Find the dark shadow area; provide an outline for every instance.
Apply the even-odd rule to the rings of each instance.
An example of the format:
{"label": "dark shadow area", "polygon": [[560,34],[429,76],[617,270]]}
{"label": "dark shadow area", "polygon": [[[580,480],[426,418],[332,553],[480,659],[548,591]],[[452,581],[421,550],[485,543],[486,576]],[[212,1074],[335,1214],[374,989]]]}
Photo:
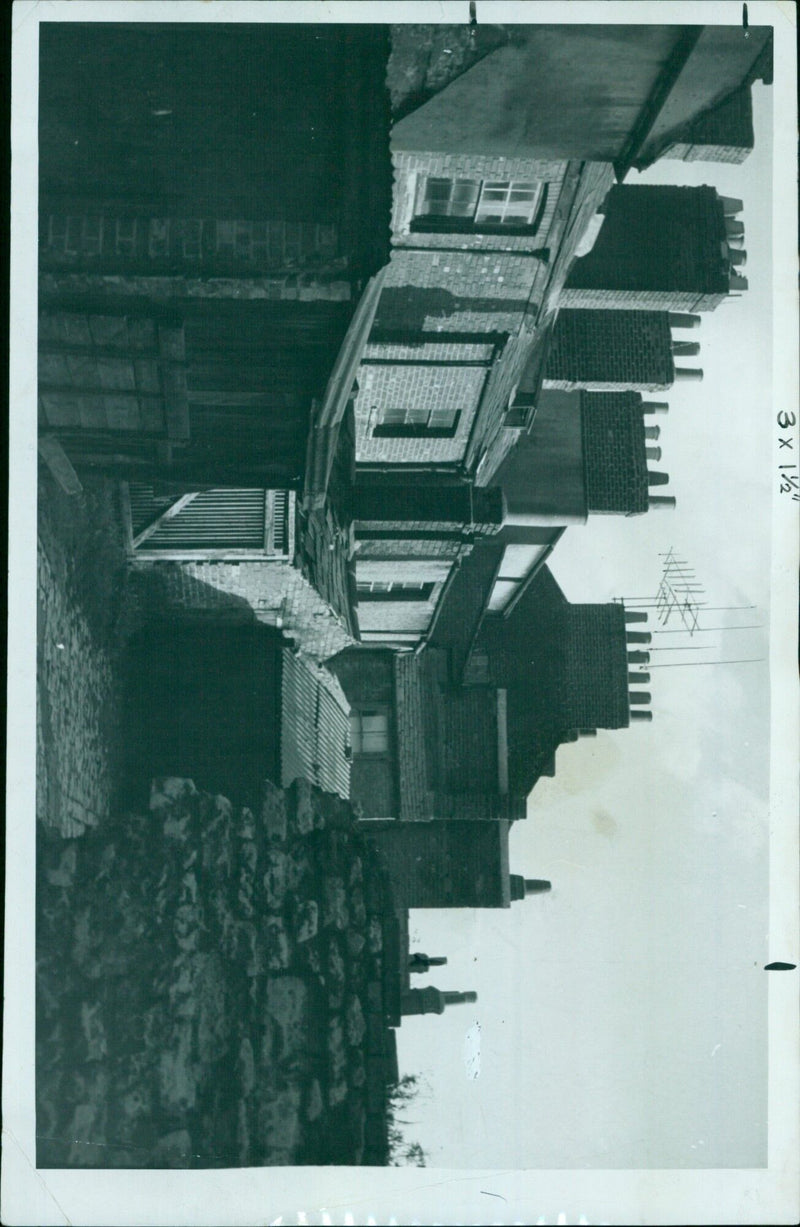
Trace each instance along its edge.
{"label": "dark shadow area", "polygon": [[123,728],[125,732],[120,799],[129,804],[145,804],[144,792],[152,775],[185,776],[207,791],[240,797],[248,804],[257,804],[265,778],[280,783],[281,635],[258,624],[219,626],[198,622],[161,620],[149,624],[130,641],[124,672]]}
{"label": "dark shadow area", "polygon": [[[503,316],[523,311],[528,295],[521,291],[517,297],[476,297],[455,294],[442,288],[424,288],[413,286],[388,286],[383,289],[373,331],[373,340],[377,343],[384,339],[384,333],[391,333],[400,328],[413,332],[431,331],[435,335],[436,323],[444,322],[454,316],[476,315]],[[497,331],[503,331],[506,327],[501,319]]]}

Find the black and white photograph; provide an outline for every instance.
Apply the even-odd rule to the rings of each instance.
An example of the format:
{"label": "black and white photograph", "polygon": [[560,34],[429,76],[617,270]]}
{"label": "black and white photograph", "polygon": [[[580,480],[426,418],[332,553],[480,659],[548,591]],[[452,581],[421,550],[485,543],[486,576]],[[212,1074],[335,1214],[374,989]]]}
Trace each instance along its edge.
{"label": "black and white photograph", "polygon": [[84,3],[14,4],[12,99],[10,549],[3,1217],[8,1224],[794,1222],[798,1213],[797,579],[799,499],[794,12],[770,0],[741,3]]}

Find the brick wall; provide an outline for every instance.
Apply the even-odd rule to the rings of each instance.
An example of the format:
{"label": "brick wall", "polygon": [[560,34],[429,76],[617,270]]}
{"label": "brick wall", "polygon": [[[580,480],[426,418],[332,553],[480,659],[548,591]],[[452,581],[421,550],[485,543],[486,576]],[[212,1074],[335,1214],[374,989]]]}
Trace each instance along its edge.
{"label": "brick wall", "polygon": [[714,188],[704,187],[624,185],[613,186],[605,202],[606,220],[592,251],[574,263],[560,301],[562,306],[579,307],[605,306],[626,309],[695,310],[712,309],[728,292],[729,276],[720,248],[725,236],[722,206]]}
{"label": "brick wall", "polygon": [[547,360],[544,387],[567,389],[578,387],[606,387],[610,390],[636,389],[654,391],[668,388],[674,380],[674,366],[671,349],[672,340],[668,313],[651,311],[569,310],[560,311],[555,327],[552,344]]}
{"label": "brick wall", "polygon": [[423,251],[395,249],[392,254],[375,320],[375,330],[407,330],[413,332],[515,332],[519,326],[524,306],[538,284],[543,288],[547,278],[547,266],[541,259],[511,252],[484,252],[458,249],[454,251]]}
{"label": "brick wall", "polygon": [[453,561],[462,555],[465,547],[460,540],[421,540],[399,536],[390,540],[366,539],[358,539],[356,545],[356,553],[357,561],[398,559],[407,560],[410,556],[421,560],[444,559]]}
{"label": "brick wall", "polygon": [[[487,371],[482,367],[465,367],[401,365],[379,366],[362,363],[357,377],[359,389],[355,402],[356,436],[356,461],[362,463],[449,463],[457,461],[463,456]],[[373,432],[386,409],[452,410],[460,413],[453,438],[396,438],[374,437]]]}
{"label": "brick wall", "polygon": [[508,905],[508,827],[506,822],[454,819],[421,823],[397,824],[367,837],[386,865],[398,907],[500,907]]}
{"label": "brick wall", "polygon": [[442,697],[442,777],[445,791],[456,794],[456,812],[461,808],[463,798],[458,794],[473,793],[491,794],[498,791],[497,718],[496,690],[482,687],[469,690],[447,690]]}
{"label": "brick wall", "polygon": [[752,117],[752,103],[750,87],[744,86],[732,94],[718,106],[704,113],[687,131],[683,142],[673,144],[663,156],[691,161],[708,161],[735,164],[743,162],[753,147],[754,139]]}
{"label": "brick wall", "polygon": [[431,729],[431,706],[429,702],[420,658],[408,653],[396,654],[394,666],[396,697],[398,770],[400,797],[400,818],[406,820],[423,820],[433,817],[433,801],[430,789],[428,755],[437,753],[436,742]]}
{"label": "brick wall", "polygon": [[588,512],[633,514],[648,511],[648,479],[644,431],[645,425],[641,407],[641,397],[635,393],[583,393],[581,400],[582,440]]}
{"label": "brick wall", "polygon": [[684,291],[660,289],[649,290],[593,289],[566,287],[560,295],[559,302],[562,307],[600,309],[693,312],[712,311],[726,299],[727,291],[713,294],[699,293],[693,290]]}
{"label": "brick wall", "polygon": [[495,347],[492,342],[455,342],[434,336],[427,335],[406,343],[393,343],[372,339],[365,348],[364,353],[365,365],[369,359],[409,361],[440,362],[491,362]]}
{"label": "brick wall", "polygon": [[354,643],[338,617],[300,572],[286,561],[256,560],[243,562],[199,562],[136,564],[135,579],[138,599],[145,614],[178,613],[188,616],[249,621],[254,618],[269,625],[280,625],[287,636],[296,638],[303,651],[316,660],[324,660]]}
{"label": "brick wall", "polygon": [[562,700],[563,728],[625,728],[629,722],[627,671],[627,650],[623,604],[608,603],[600,605],[568,605],[563,612],[563,636],[564,666]]}
{"label": "brick wall", "polygon": [[[558,191],[566,169],[566,162],[466,154],[455,154],[394,151],[392,157],[395,175],[393,198],[392,227],[394,245],[398,245],[405,241],[421,246],[458,246],[475,250],[526,250],[544,246],[555,212]],[[534,181],[548,184],[547,202],[535,235],[438,234],[424,233],[410,235],[410,227],[419,177],[435,177]]]}

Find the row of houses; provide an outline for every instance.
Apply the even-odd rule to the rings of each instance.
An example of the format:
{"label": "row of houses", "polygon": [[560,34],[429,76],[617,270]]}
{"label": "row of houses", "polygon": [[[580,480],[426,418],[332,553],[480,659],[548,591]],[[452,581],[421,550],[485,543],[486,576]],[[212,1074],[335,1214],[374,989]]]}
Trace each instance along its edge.
{"label": "row of houses", "polygon": [[[625,178],[659,158],[740,162],[752,146],[751,84],[771,81],[771,29],[706,26],[501,26],[83,25],[41,25],[39,368],[40,453],[65,482],[95,470],[116,478],[132,571],[151,630],[200,621],[218,645],[249,625],[247,676],[259,678],[263,738],[212,760],[227,785],[268,775],[288,784],[297,774],[352,799],[391,880],[406,976],[409,907],[506,906],[541,887],[509,873],[508,834],[539,778],[553,774],[559,745],[650,718],[647,632],[621,604],[571,605],[546,564],[564,532],[595,514],[640,515],[675,504],[660,459],[666,395],[675,380],[699,379],[697,330],[702,314],[746,288],[742,205],[710,188],[644,187]],[[189,671],[206,667],[190,634]],[[403,980],[407,1010],[423,1006]]]}

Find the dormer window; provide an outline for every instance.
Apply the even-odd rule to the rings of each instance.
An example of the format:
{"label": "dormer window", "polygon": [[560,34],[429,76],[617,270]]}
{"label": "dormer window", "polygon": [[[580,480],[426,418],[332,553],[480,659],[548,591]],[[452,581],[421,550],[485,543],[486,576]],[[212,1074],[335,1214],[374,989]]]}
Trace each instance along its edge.
{"label": "dormer window", "polygon": [[547,184],[528,180],[483,180],[459,178],[425,177],[419,183],[411,229],[419,231],[456,231],[464,233],[511,233],[534,234],[540,222],[547,196]]}

